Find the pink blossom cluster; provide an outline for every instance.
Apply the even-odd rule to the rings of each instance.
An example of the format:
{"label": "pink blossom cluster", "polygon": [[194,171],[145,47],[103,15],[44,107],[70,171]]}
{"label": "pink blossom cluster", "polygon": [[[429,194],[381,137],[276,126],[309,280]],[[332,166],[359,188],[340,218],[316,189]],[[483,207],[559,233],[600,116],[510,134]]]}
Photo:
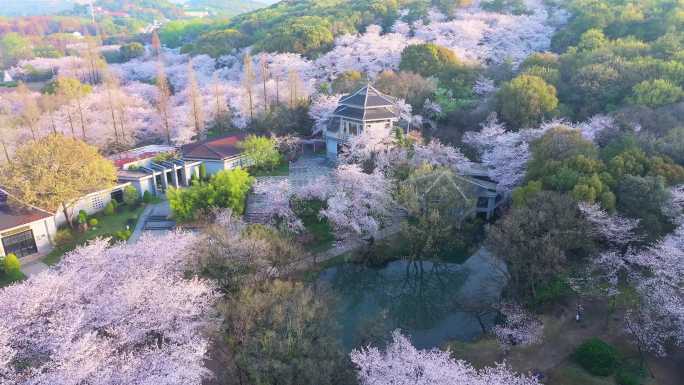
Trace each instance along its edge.
{"label": "pink blossom cluster", "polygon": [[363,385],[429,385],[438,384],[461,385],[541,385],[535,377],[518,374],[514,372],[504,363],[481,369],[476,369],[470,364],[464,361],[452,359],[450,352],[437,349],[427,350],[419,350],[414,347],[409,340],[397,330],[393,334],[393,341],[383,350],[373,347],[362,348],[353,350],[350,354],[351,360],[357,368],[359,381]]}
{"label": "pink blossom cluster", "polygon": [[136,243],[108,246],[107,240],[97,240],[66,255],[58,267],[31,277],[26,281],[2,289],[0,297],[0,353],[0,378],[7,384],[151,384],[201,384],[209,371],[203,366],[209,344],[205,333],[215,325],[213,306],[218,296],[211,283],[199,278],[184,278],[184,271],[196,240],[195,235],[173,233],[162,237],[144,236]]}
{"label": "pink blossom cluster", "polygon": [[527,346],[541,343],[543,336],[543,324],[540,319],[525,309],[519,304],[510,302],[506,302],[499,305],[499,310],[505,318],[505,322],[494,327],[492,331],[502,349],[507,351],[513,346]]}

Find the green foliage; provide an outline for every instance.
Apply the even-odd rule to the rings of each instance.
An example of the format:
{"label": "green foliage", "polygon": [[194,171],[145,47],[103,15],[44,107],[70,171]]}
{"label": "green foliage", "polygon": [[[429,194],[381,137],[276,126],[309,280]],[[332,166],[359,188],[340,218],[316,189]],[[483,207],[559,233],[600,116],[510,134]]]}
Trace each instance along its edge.
{"label": "green foliage", "polygon": [[140,43],[136,42],[126,44],[122,45],[119,50],[120,54],[125,61],[130,60],[139,57],[143,56],[145,52],[144,46]]}
{"label": "green foliage", "polygon": [[358,71],[353,70],[351,71],[347,71],[339,75],[332,83],[332,89],[334,93],[350,93],[356,90],[365,84],[368,80],[365,74]]}
{"label": "green foliage", "polygon": [[245,202],[247,194],[252,185],[253,179],[248,173],[240,168],[220,171],[208,183],[197,184],[184,189],[177,189],[171,188],[166,192],[170,207],[176,219],[180,221],[188,221],[196,219],[200,212],[216,207],[229,208],[235,213],[240,214],[244,211]]}
{"label": "green foliage", "polygon": [[616,188],[617,202],[617,207],[620,212],[628,216],[640,219],[640,228],[649,235],[649,239],[654,239],[665,234],[671,230],[671,224],[668,219],[663,213],[661,209],[669,199],[670,195],[665,183],[664,178],[652,176],[643,177],[630,175],[626,175],[619,183]]}
{"label": "green foliage", "polygon": [[114,233],[114,239],[118,241],[126,241],[130,238],[132,234],[132,230],[128,229],[129,230],[121,230]]}
{"label": "green foliage", "polygon": [[556,304],[560,302],[574,294],[574,292],[566,277],[562,276],[558,276],[553,278],[546,284],[539,287],[537,294],[537,296],[532,304],[536,307]]}
{"label": "green foliage", "polygon": [[576,350],[573,356],[576,362],[593,375],[602,376],[609,376],[614,372],[619,362],[619,357],[616,348],[597,338],[592,338],[581,344]]}
{"label": "green foliage", "polygon": [[201,182],[205,182],[208,181],[209,178],[208,178],[206,166],[204,162],[202,162],[199,167],[199,179]]}
{"label": "green foliage", "polygon": [[243,154],[253,162],[252,164],[258,169],[272,169],[281,162],[281,156],[277,148],[277,143],[274,138],[270,138],[262,136],[250,135],[238,143],[238,147],[243,150]]}
{"label": "green foliage", "polygon": [[424,106],[426,99],[430,98],[437,90],[438,84],[438,80],[432,77],[426,78],[417,73],[405,71],[401,71],[397,73],[392,71],[383,71],[375,80],[375,87],[382,92],[386,94],[404,98],[405,101],[410,104],[415,111],[420,111]]}
{"label": "green foliage", "polygon": [[537,76],[525,75],[519,75],[519,76],[504,84],[499,91],[497,95],[497,109],[502,119],[511,125],[511,127],[516,129],[535,126],[543,120],[552,116],[558,106],[558,100],[556,94],[556,88],[548,83],[543,79]]}
{"label": "green foliage", "polygon": [[63,96],[69,99],[78,98],[86,95],[92,92],[92,86],[88,84],[83,84],[79,79],[68,77],[59,76],[53,81],[47,84],[43,90],[44,93]]}
{"label": "green foliage", "polygon": [[607,112],[620,108],[629,102],[652,107],[680,101],[684,70],[683,42],[680,27],[681,20],[679,16],[684,9],[683,5],[670,0],[658,1],[627,2],[614,0],[595,1],[585,0],[571,0],[566,3],[573,16],[564,28],[554,36],[552,45],[555,52],[563,52],[560,58],[561,81],[558,90],[560,101],[570,109],[578,120],[600,112]]}
{"label": "green foliage", "polygon": [[401,54],[400,70],[405,71],[410,71],[426,77],[433,76],[438,76],[464,67],[464,65],[450,49],[431,43],[408,45]]}
{"label": "green foliage", "polygon": [[152,203],[152,202],[154,199],[153,195],[147,190],[143,193],[143,202],[147,204]]}
{"label": "green foliage", "polygon": [[334,36],[332,32],[332,23],[326,18],[315,16],[303,16],[290,20],[266,35],[266,37],[255,45],[255,49],[271,52],[293,52],[311,56],[316,53],[320,53],[328,49],[332,44],[334,40]]}
{"label": "green foliage", "polygon": [[103,211],[104,215],[109,216],[116,214],[115,213],[115,208],[114,204],[110,201],[105,207]]}
{"label": "green foliage", "polygon": [[86,211],[82,210],[81,210],[78,212],[77,221],[80,225],[88,224],[87,223],[88,216]]}
{"label": "green foliage", "polygon": [[272,384],[276,383],[286,385],[309,384],[325,384],[343,383],[342,378],[348,374],[343,353],[335,334],[337,327],[334,317],[330,312],[331,307],[324,292],[316,292],[301,283],[275,280],[252,287],[245,287],[231,300],[221,307],[227,327],[227,337],[230,349],[235,352],[235,359],[240,370],[240,375],[245,375],[253,384]]}
{"label": "green foliage", "polygon": [[139,193],[137,189],[131,185],[124,187],[123,194],[123,200],[126,205],[130,207],[134,207],[135,206],[139,203],[140,197]]}
{"label": "green foliage", "polygon": [[62,247],[67,244],[73,242],[74,237],[72,231],[69,229],[59,229],[56,233],[54,240],[57,247]]}
{"label": "green foliage", "polygon": [[681,100],[684,96],[684,92],[681,87],[667,80],[659,79],[654,80],[646,80],[638,84],[633,87],[633,95],[631,99],[632,103],[646,106],[654,108],[669,104],[675,103]]}
{"label": "green foliage", "polygon": [[99,221],[95,218],[91,218],[90,220],[89,218],[88,224],[90,227],[94,227],[98,225]]}
{"label": "green foliage", "polygon": [[557,282],[558,277],[567,273],[568,262],[577,261],[589,254],[593,248],[589,225],[580,213],[576,203],[569,196],[543,191],[527,198],[526,206],[513,208],[508,214],[489,228],[486,242],[491,251],[505,259],[510,276],[509,287],[521,300],[531,303],[537,303],[543,299],[556,298],[555,293],[562,292]]}
{"label": "green foliage", "polygon": [[2,66],[8,68],[14,65],[19,61],[23,59],[28,59],[33,56],[32,45],[31,41],[27,38],[17,33],[11,32],[12,33],[7,33],[0,37],[0,52],[2,52],[2,56],[0,57]]}
{"label": "green foliage", "polygon": [[538,193],[542,191],[542,185],[541,181],[529,181],[526,185],[516,188],[512,193],[512,199],[514,207],[523,207],[528,204],[529,198],[534,196]]}
{"label": "green foliage", "polygon": [[245,39],[244,35],[239,31],[234,29],[224,29],[222,30],[212,31],[201,35],[196,41],[191,44],[187,44],[183,46],[182,51],[184,53],[190,53],[195,55],[206,54],[213,57],[217,57],[231,53],[236,48],[242,46],[242,43]]}
{"label": "green foliage", "polygon": [[260,114],[251,122],[249,127],[251,131],[262,133],[291,134],[310,135],[314,123],[313,119],[308,115],[309,110],[309,106],[308,102],[298,102],[292,107],[281,103]]}
{"label": "green foliage", "polygon": [[21,263],[18,257],[14,254],[10,253],[3,258],[3,269],[5,274],[10,275],[14,275],[20,272],[21,267]]}
{"label": "green foliage", "polygon": [[[610,186],[615,185],[612,176],[607,172],[605,164],[598,157],[598,150],[593,143],[584,139],[579,131],[560,126],[548,131],[532,145],[532,158],[528,165],[527,180],[532,181],[541,181],[543,189],[569,193],[577,200],[593,203],[600,203],[606,210],[613,210],[615,206],[615,198]],[[518,199],[524,199],[525,190],[520,190]]]}

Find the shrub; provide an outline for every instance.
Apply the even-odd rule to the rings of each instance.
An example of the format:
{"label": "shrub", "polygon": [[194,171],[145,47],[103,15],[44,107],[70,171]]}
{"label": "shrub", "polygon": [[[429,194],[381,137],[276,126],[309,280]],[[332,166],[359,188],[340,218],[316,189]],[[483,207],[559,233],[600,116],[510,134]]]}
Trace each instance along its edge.
{"label": "shrub", "polygon": [[143,202],[147,204],[151,203],[153,200],[153,196],[149,191],[145,191],[143,195]]}
{"label": "shrub", "polygon": [[578,364],[590,373],[597,376],[610,376],[615,370],[619,360],[617,350],[609,344],[597,338],[592,338],[581,344],[574,353],[574,358]]}
{"label": "shrub", "polygon": [[110,201],[105,207],[104,211],[104,215],[109,216],[111,216],[115,214],[115,209],[114,201]]}
{"label": "shrub", "polygon": [[4,257],[3,264],[4,272],[9,275],[14,275],[19,272],[21,267],[21,263],[18,257],[14,254],[9,254]]}
{"label": "shrub", "polygon": [[139,201],[139,194],[138,190],[134,187],[129,185],[129,186],[125,187],[123,191],[123,200],[126,205],[132,207],[137,205]]}
{"label": "shrub", "polygon": [[94,227],[98,225],[99,222],[98,221],[96,218],[91,218],[88,222],[88,223],[90,227]]}
{"label": "shrub", "polygon": [[623,370],[619,370],[616,375],[616,383],[619,385],[640,385],[641,383],[639,376],[629,371]]}
{"label": "shrub", "polygon": [[88,223],[87,222],[88,216],[86,211],[82,210],[80,210],[78,214],[78,222],[80,225],[84,225]]}
{"label": "shrub", "polygon": [[61,247],[72,242],[74,238],[72,233],[70,229],[61,229],[57,231],[54,239],[56,246]]}
{"label": "shrub", "polygon": [[132,231],[130,230],[121,230],[114,233],[114,238],[119,241],[125,241],[129,239],[132,234]]}

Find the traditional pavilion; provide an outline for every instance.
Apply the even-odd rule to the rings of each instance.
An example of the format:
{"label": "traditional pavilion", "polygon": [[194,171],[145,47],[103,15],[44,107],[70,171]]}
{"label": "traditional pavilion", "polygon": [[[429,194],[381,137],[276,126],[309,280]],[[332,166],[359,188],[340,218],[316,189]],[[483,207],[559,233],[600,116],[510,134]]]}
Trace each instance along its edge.
{"label": "traditional pavilion", "polygon": [[366,85],[358,90],[341,98],[338,106],[331,116],[328,124],[323,134],[325,139],[328,158],[332,160],[336,159],[340,147],[349,137],[358,135],[365,132],[377,137],[385,138],[390,136],[395,123],[399,122],[399,116],[396,106],[396,100],[389,96],[385,95],[370,85]]}

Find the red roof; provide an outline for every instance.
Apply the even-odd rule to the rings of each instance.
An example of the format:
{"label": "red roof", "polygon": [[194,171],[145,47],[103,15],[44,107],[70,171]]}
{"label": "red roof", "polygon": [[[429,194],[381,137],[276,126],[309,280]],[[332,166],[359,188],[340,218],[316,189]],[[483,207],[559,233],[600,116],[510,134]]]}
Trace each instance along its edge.
{"label": "red roof", "polygon": [[125,157],[125,158],[114,159],[113,161],[117,168],[121,168],[126,164],[145,159],[152,158],[159,154],[159,152],[147,152],[139,154],[138,154],[134,156]]}
{"label": "red roof", "polygon": [[237,147],[237,143],[244,139],[245,135],[241,134],[221,137],[193,143],[188,144],[181,147],[183,158],[196,159],[222,160],[239,155],[243,151]]}
{"label": "red roof", "polygon": [[36,221],[54,216],[51,213],[26,205],[20,203],[14,200],[10,203],[2,190],[0,192],[5,198],[0,199],[0,231],[5,230],[32,223]]}

